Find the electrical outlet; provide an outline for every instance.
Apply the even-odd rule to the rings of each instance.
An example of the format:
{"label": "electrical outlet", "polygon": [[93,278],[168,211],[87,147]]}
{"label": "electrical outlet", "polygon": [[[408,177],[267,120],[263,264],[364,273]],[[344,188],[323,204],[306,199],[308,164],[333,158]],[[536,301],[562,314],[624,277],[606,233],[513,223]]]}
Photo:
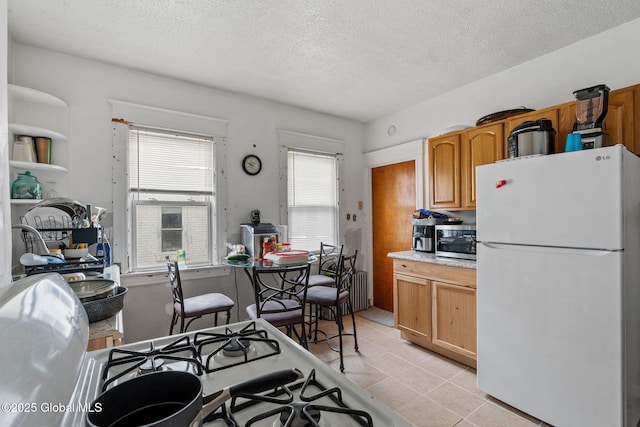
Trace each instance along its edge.
{"label": "electrical outlet", "polygon": [[355,223],[356,219],[356,214],[353,214],[353,220]]}
{"label": "electrical outlet", "polygon": [[346,219],[349,220],[351,220],[351,214],[349,213],[346,214]]}

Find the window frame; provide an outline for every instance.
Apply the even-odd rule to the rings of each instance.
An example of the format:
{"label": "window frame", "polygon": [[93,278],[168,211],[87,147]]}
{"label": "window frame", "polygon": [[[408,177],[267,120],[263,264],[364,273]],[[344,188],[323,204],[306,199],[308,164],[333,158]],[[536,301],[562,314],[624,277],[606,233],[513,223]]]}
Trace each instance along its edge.
{"label": "window frame", "polygon": [[185,276],[203,277],[228,274],[228,267],[224,266],[222,256],[225,252],[225,243],[227,239],[227,220],[226,211],[227,181],[225,171],[227,159],[227,148],[226,135],[229,122],[224,119],[120,101],[111,99],[112,117],[125,117],[126,119],[112,119],[112,176],[113,204],[112,254],[113,262],[119,263],[123,275],[142,277],[141,285],[146,279],[157,283],[152,274],[164,274],[167,267],[133,271],[131,253],[133,243],[131,227],[133,218],[128,179],[129,139],[129,130],[131,126],[153,130],[172,132],[179,134],[209,137],[213,139],[214,149],[214,177],[213,198],[209,217],[211,230],[210,239],[216,236],[216,240],[209,242],[212,254],[212,263],[204,265],[193,265],[185,267]]}
{"label": "window frame", "polygon": [[[279,152],[280,186],[279,190],[280,204],[280,224],[288,224],[288,154],[289,150],[301,151],[316,154],[336,156],[337,164],[337,190],[336,235],[337,243],[342,243],[344,239],[343,231],[342,208],[344,205],[344,196],[345,192],[344,185],[344,157],[343,153],[345,144],[342,140],[292,131],[288,130],[278,129],[278,137],[280,148]],[[313,252],[318,254],[320,247]]]}
{"label": "window frame", "polygon": [[[155,206],[161,208],[165,206],[178,206],[182,207],[197,206],[207,206],[207,226],[209,230],[206,243],[209,250],[208,259],[204,262],[193,262],[186,264],[193,267],[206,266],[213,266],[218,261],[217,256],[218,252],[215,247],[215,238],[217,231],[213,226],[212,216],[217,218],[218,212],[214,211],[216,192],[216,165],[217,147],[215,138],[209,135],[198,134],[171,129],[162,129],[129,123],[129,139],[127,149],[127,168],[128,176],[132,168],[131,159],[131,151],[133,147],[132,133],[136,131],[147,132],[163,136],[162,138],[180,137],[193,138],[200,140],[210,140],[211,146],[212,165],[213,169],[211,179],[211,192],[194,191],[189,193],[182,190],[171,190],[155,188],[143,189],[131,185],[130,178],[127,183],[128,199],[127,203],[131,213],[127,218],[131,244],[126,251],[129,255],[130,268],[131,272],[142,272],[164,270],[165,266],[164,262],[156,266],[142,267],[138,265],[139,258],[137,253],[139,233],[135,226],[137,222],[138,206]],[[211,197],[211,201],[177,201],[138,199],[136,195],[141,193],[160,195],[164,194],[179,195],[190,195]],[[165,255],[172,256],[166,251],[160,251]],[[187,260],[189,257],[188,248],[182,248],[187,250]],[[140,173],[140,166],[137,173]],[[184,223],[182,228],[184,232]]]}
{"label": "window frame", "polygon": [[[215,254],[217,252],[214,247],[214,238],[215,232],[213,225],[212,216],[217,215],[212,213],[215,200],[211,202],[183,202],[155,201],[145,200],[141,201],[131,200],[131,218],[129,226],[131,233],[131,246],[128,253],[133,254],[133,248],[137,248],[137,233],[133,231],[133,224],[137,224],[137,205],[148,206],[156,206],[161,208],[170,206],[175,207],[206,206],[208,211],[208,226],[210,231],[207,243],[211,251],[211,260],[204,263],[190,263],[186,266],[193,267],[211,266],[216,265]],[[131,262],[131,272],[165,271],[165,267],[163,263],[163,267],[142,268],[138,267],[134,258],[130,256]],[[184,237],[184,223],[181,229]],[[175,256],[175,250],[170,253]],[[164,230],[161,226],[160,231]],[[187,257],[189,256],[187,250]],[[163,253],[168,251],[162,251]]]}
{"label": "window frame", "polygon": [[[339,165],[338,154],[313,151],[298,148],[288,147],[287,150],[287,170],[289,167],[289,155],[292,153],[298,153],[303,155],[316,156],[322,157],[326,159],[331,159],[335,164],[335,181],[333,182],[335,195],[335,209],[333,213],[333,222],[335,226],[331,237],[332,241],[323,241],[326,243],[335,245],[339,244],[340,240],[339,219],[340,215],[339,210],[339,189],[340,177],[338,165]],[[288,219],[291,212],[291,205],[288,200],[289,192],[287,191],[287,213]],[[291,233],[291,225],[289,221],[287,222],[289,233],[289,241],[292,242]],[[322,239],[320,239],[315,247],[312,251],[319,250]],[[300,244],[300,249],[309,249],[304,247]],[[290,182],[288,180],[287,184],[288,190]],[[314,209],[319,207],[318,205],[314,205]],[[303,205],[297,208],[304,209]],[[329,205],[324,206],[328,207]]]}

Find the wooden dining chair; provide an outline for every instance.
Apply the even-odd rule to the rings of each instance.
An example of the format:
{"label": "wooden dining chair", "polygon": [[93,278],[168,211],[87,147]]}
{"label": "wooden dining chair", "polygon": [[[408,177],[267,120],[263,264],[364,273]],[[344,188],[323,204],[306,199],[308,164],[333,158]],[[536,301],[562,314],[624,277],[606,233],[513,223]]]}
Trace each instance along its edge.
{"label": "wooden dining chair", "polygon": [[[235,305],[232,299],[221,293],[208,293],[185,298],[183,293],[178,262],[172,262],[168,256],[166,258],[168,272],[173,298],[173,312],[170,326],[169,335],[171,335],[176,324],[180,319],[180,333],[186,332],[190,324],[195,320],[209,314],[214,314],[214,325],[218,326],[218,313],[222,312],[226,312],[226,325],[230,321],[231,310]],[[185,319],[190,319],[186,325],[185,324]]]}
{"label": "wooden dining chair", "polygon": [[[335,285],[309,287],[307,293],[306,302],[312,307],[310,310],[312,315],[315,307],[315,316],[311,317],[311,324],[313,324],[313,317],[315,317],[314,343],[318,343],[318,334],[319,332],[325,335],[329,348],[340,353],[340,371],[344,373],[343,340],[343,335],[352,335],[354,338],[354,348],[357,353],[358,348],[355,317],[352,304],[350,290],[353,284],[356,270],[357,249],[349,255],[342,255],[339,259]],[[326,308],[330,310],[338,326],[338,335],[330,336],[319,330],[318,325],[322,308]],[[343,306],[346,306],[347,310],[350,314],[352,319],[353,332],[348,334],[344,334],[343,315]],[[338,349],[334,348],[330,341],[336,337],[340,340]]]}
{"label": "wooden dining chair", "polygon": [[[262,318],[278,328],[284,327],[288,337],[296,336],[303,347],[307,348],[307,341],[305,331],[305,309],[310,267],[309,262],[301,265],[286,267],[273,266],[268,268],[252,266],[251,275],[255,302],[246,307],[246,311],[251,319]],[[300,328],[299,333],[296,326]]]}
{"label": "wooden dining chair", "polygon": [[320,251],[318,258],[318,273],[314,274],[309,277],[309,286],[335,286],[335,278],[338,267],[338,262],[342,254],[344,246],[342,245],[334,245],[321,242]]}

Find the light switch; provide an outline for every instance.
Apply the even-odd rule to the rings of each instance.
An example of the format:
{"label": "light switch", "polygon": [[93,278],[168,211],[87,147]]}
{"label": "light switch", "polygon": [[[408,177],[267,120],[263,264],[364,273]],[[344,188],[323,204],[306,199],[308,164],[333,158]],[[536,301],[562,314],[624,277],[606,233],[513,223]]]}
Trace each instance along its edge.
{"label": "light switch", "polygon": [[363,201],[358,201],[358,210],[363,210]]}

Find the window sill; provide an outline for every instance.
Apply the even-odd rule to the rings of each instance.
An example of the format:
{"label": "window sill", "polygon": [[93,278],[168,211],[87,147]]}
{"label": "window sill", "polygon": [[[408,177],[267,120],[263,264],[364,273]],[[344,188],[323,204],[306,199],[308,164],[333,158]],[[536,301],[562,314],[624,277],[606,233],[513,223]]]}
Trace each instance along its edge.
{"label": "window sill", "polygon": [[[121,274],[121,284],[128,287],[143,286],[159,284],[168,284],[167,269],[160,271],[155,271],[141,272]],[[207,278],[227,276],[230,274],[230,267],[222,265],[216,266],[202,266],[196,267],[180,266],[180,278],[184,281]]]}

